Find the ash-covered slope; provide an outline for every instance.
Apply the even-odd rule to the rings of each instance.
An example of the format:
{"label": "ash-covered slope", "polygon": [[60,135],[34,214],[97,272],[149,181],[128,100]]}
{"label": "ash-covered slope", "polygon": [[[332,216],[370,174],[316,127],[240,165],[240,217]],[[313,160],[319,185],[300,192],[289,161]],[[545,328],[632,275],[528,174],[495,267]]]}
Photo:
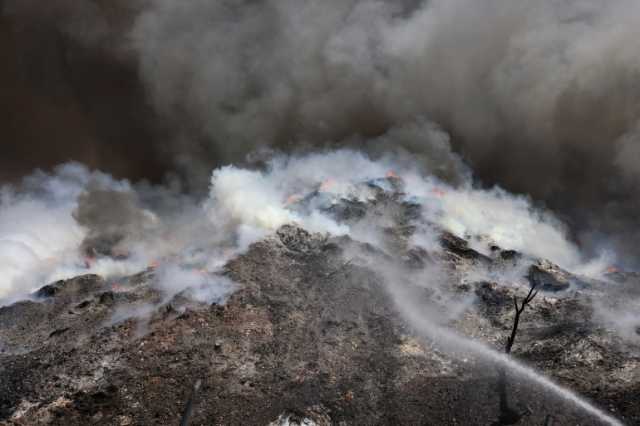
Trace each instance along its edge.
{"label": "ash-covered slope", "polygon": [[[4,424],[179,424],[191,400],[190,424],[368,424],[500,424],[501,410],[497,386],[497,368],[466,347],[452,349],[446,336],[433,339],[410,325],[378,266],[402,263],[411,271],[433,273],[435,263],[450,277],[450,294],[412,284],[410,271],[400,281],[427,310],[438,310],[439,299],[453,295],[469,301],[464,314],[444,324],[500,350],[512,322],[512,295],[522,296],[526,289],[494,282],[459,278],[480,265],[484,271],[504,269],[519,254],[494,247],[495,257],[484,256],[469,248],[464,240],[445,234],[442,241],[444,250],[435,257],[426,252],[405,251],[402,247],[404,228],[399,226],[387,232],[396,249],[393,254],[349,238],[321,236],[287,224],[273,236],[252,245],[247,252],[228,263],[225,274],[240,286],[224,305],[196,304],[182,293],[166,303],[153,286],[154,269],[112,283],[92,274],[48,285],[38,292],[39,301],[24,301],[0,309],[0,418]],[[640,422],[640,404],[636,401],[640,360],[637,350],[592,321],[591,291],[563,289],[539,295],[525,313],[514,349],[515,356],[629,424]],[[555,392],[508,370],[508,406],[518,414],[518,424],[605,424]],[[611,285],[628,286],[630,282],[614,284],[583,282],[583,286]]]}

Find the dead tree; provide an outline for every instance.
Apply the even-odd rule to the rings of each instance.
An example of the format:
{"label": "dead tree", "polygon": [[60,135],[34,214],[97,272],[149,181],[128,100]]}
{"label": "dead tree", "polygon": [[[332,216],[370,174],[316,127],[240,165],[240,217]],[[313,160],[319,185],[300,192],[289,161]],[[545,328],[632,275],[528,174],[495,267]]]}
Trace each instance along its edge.
{"label": "dead tree", "polygon": [[[506,371],[504,365],[499,368],[498,391],[500,402],[500,415],[498,421],[493,424],[500,425],[512,425],[518,422],[523,416],[523,414],[510,407],[508,401],[507,394]],[[515,311],[515,315],[511,333],[505,345],[505,353],[509,355],[516,338],[521,314],[523,313],[527,305],[535,298],[538,293],[535,289],[537,284],[533,283],[527,295],[519,305],[516,295],[513,299]]]}
{"label": "dead tree", "polygon": [[528,304],[535,298],[539,291],[535,291],[536,285],[534,282],[531,287],[528,294],[522,302],[520,306],[518,305],[518,301],[516,296],[514,295],[513,299],[515,311],[515,315],[512,329],[511,334],[507,340],[505,348],[505,353],[510,354],[512,347],[516,337],[519,323],[520,317],[522,313]]}

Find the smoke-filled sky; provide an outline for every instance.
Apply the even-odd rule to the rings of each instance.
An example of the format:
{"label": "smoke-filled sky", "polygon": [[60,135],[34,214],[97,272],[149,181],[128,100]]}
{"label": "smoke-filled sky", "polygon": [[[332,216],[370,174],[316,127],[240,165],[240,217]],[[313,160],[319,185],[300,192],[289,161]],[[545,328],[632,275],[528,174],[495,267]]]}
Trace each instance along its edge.
{"label": "smoke-filled sky", "polygon": [[[42,90],[33,88],[33,79],[24,84],[38,106],[56,84],[67,89],[61,99],[75,102],[34,113],[38,118],[52,111],[68,121],[69,126],[38,125],[54,129],[55,146],[45,140],[48,134],[34,137],[28,117],[34,109],[15,105],[22,114],[12,117],[27,124],[13,124],[6,150],[20,153],[4,163],[25,174],[34,166],[51,167],[50,158],[80,160],[125,177],[158,179],[174,172],[186,178],[187,188],[203,189],[214,166],[258,157],[267,149],[291,151],[332,146],[357,146],[375,153],[403,149],[441,177],[455,183],[465,171],[437,146],[448,145],[470,166],[476,185],[491,186],[496,184],[514,192],[530,195],[536,204],[554,209],[586,252],[614,248],[621,264],[636,265],[640,255],[635,241],[640,235],[637,214],[640,204],[640,47],[636,41],[640,35],[640,4],[633,0],[542,0],[534,2],[487,0],[376,1],[372,0],[265,0],[261,1],[151,0],[125,4],[94,1],[55,1],[45,14],[38,2],[4,0],[4,18],[14,25],[5,44],[14,47],[27,37],[22,29],[44,21],[62,40],[46,62],[48,77],[55,70],[55,79]],[[124,70],[119,77],[79,78],[106,63],[115,63]],[[32,150],[37,162],[23,149],[25,132],[46,149]],[[115,87],[128,96],[127,101],[113,100],[105,87]],[[76,95],[94,84],[103,88],[90,97]],[[19,75],[25,60],[8,58]],[[78,61],[78,52],[95,54],[99,59]],[[25,54],[28,59],[40,53],[32,49]],[[436,128],[442,144],[433,143]],[[31,60],[36,69],[44,63]]]}

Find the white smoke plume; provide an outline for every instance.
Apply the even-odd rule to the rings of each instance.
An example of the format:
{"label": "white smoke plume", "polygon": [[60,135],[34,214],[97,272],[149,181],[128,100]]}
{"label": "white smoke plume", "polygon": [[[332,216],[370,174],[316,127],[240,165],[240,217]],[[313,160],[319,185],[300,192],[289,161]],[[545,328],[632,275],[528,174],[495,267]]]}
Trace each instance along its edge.
{"label": "white smoke plume", "polygon": [[[295,156],[277,155],[267,161],[261,169],[246,169],[226,165],[212,172],[210,197],[199,202],[165,188],[129,184],[74,164],[62,166],[52,175],[40,173],[26,179],[19,188],[5,187],[0,215],[2,250],[2,297],[24,295],[47,282],[84,273],[97,273],[108,276],[131,274],[154,264],[185,265],[212,273],[218,272],[228,260],[284,224],[296,223],[311,231],[336,235],[349,235],[358,240],[375,243],[381,240],[380,228],[386,226],[384,215],[348,223],[338,221],[327,211],[343,199],[367,203],[375,197],[372,187],[390,185],[384,177],[390,173],[405,182],[404,195],[407,201],[421,206],[423,217],[429,223],[414,235],[413,241],[434,250],[438,233],[434,226],[462,237],[479,236],[506,249],[515,249],[533,257],[546,257],[569,269],[579,267],[584,261],[575,245],[569,240],[562,224],[547,213],[535,210],[526,198],[514,196],[498,188],[491,190],[474,189],[468,180],[456,187],[439,179],[422,163],[409,161],[403,154],[373,158],[359,151],[341,150]],[[197,280],[188,274],[176,286],[182,290]],[[164,279],[161,288],[170,292]]]}
{"label": "white smoke plume", "polygon": [[70,164],[58,167],[53,175],[38,172],[24,180],[19,188],[3,185],[0,206],[0,298],[9,298],[19,295],[23,295],[49,282],[79,271],[77,251],[85,235],[85,231],[74,219],[72,213],[76,206],[78,196],[82,193],[84,186],[91,178],[101,181],[104,185],[115,187],[126,185],[117,183],[107,176],[99,173],[92,174],[84,167],[78,164]]}
{"label": "white smoke plume", "polygon": [[[0,210],[0,301],[7,303],[27,296],[39,287],[57,280],[92,273],[114,278],[130,275],[160,264],[170,265],[191,262],[192,266],[181,278],[173,281],[173,291],[166,283],[166,266],[158,272],[158,288],[166,294],[173,295],[187,287],[193,287],[195,299],[203,299],[208,292],[197,288],[205,281],[212,283],[209,291],[213,301],[221,298],[213,287],[225,287],[227,283],[210,275],[195,281],[190,270],[196,268],[215,272],[221,265],[208,259],[209,246],[214,245],[216,254],[223,252],[221,241],[217,239],[203,208],[191,199],[168,187],[153,187],[143,184],[133,185],[126,181],[118,181],[103,173],[92,171],[79,164],[71,163],[56,168],[52,174],[36,172],[15,186],[2,186]],[[177,265],[171,276],[177,277]]]}

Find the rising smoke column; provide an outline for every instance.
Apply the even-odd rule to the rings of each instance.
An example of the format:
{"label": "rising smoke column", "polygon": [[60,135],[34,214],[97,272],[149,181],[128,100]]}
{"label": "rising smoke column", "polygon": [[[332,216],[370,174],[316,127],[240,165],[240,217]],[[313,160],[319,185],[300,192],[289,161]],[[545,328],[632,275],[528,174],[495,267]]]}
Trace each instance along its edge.
{"label": "rising smoke column", "polygon": [[117,188],[127,184],[119,184],[108,176],[100,173],[92,173],[82,165],[73,163],[58,167],[53,174],[37,172],[26,178],[17,186],[1,186],[0,191],[0,299],[19,296],[23,297],[31,291],[58,278],[76,275],[80,269],[82,262],[78,249],[86,235],[86,230],[75,220],[72,214],[77,204],[77,199],[82,193],[87,182],[92,179],[111,188]]}
{"label": "rising smoke column", "polygon": [[[370,0],[296,2],[291,0],[240,1],[153,0],[139,17],[131,36],[150,98],[160,113],[193,138],[181,139],[175,150],[216,161],[243,159],[246,153],[267,146],[288,150],[327,144],[358,144],[423,118],[434,121],[452,136],[453,147],[470,163],[476,176],[514,191],[529,194],[561,211],[580,240],[591,248],[613,245],[632,265],[636,258],[638,191],[638,122],[640,117],[638,32],[639,4],[632,0],[546,0],[526,3],[491,0],[374,1]],[[420,154],[420,139],[395,142]]]}

